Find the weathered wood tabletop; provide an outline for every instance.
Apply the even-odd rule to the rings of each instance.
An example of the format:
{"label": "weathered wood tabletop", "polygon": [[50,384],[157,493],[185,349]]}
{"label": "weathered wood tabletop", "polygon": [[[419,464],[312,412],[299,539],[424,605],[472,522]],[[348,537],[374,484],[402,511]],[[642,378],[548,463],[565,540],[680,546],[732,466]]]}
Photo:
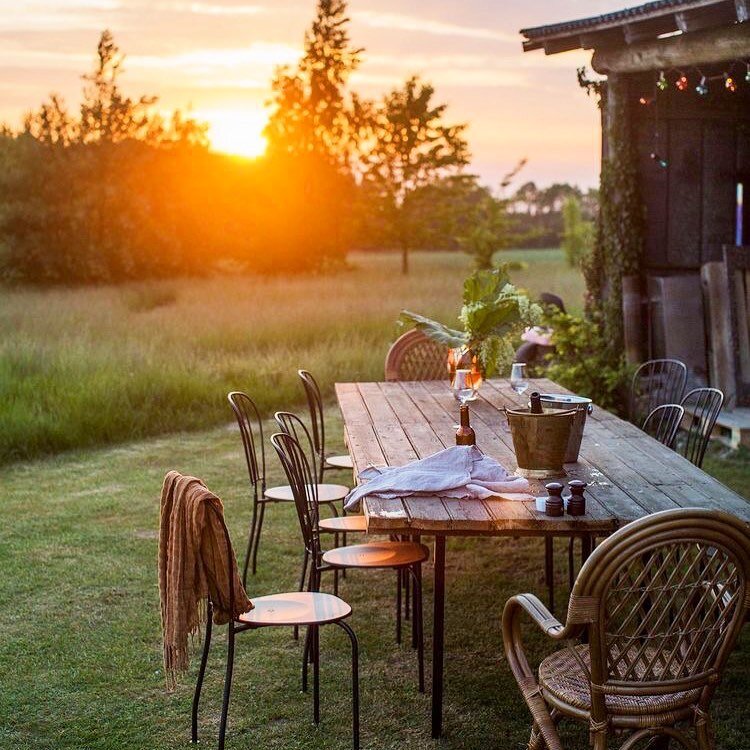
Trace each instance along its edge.
{"label": "weathered wood tabletop", "polygon": [[[727,510],[750,522],[750,504],[734,492],[634,426],[595,406],[587,422],[578,463],[565,465],[567,477],[588,482],[586,516],[551,518],[537,511],[533,500],[471,500],[408,498],[387,501],[368,497],[363,504],[369,531],[382,533],[498,535],[504,533],[539,535],[560,535],[603,532],[607,533],[628,522],[657,511],[679,507],[705,507]],[[345,438],[357,473],[367,466],[400,465],[426,456],[453,444],[458,408],[446,381],[336,384],[336,391],[345,424]],[[516,407],[528,399],[513,392],[507,380],[486,380],[479,392],[479,398],[469,406],[479,448],[511,470],[517,468],[503,407]],[[569,393],[548,379],[532,380],[529,389],[550,393]],[[533,494],[544,495],[543,482],[531,480]]]}
{"label": "weathered wood tabletop", "polygon": [[[593,535],[607,535],[626,523],[657,511],[682,507],[699,507],[725,510],[750,523],[750,503],[634,426],[595,406],[587,421],[578,463],[564,465],[567,478],[587,481],[585,516],[552,518],[537,511],[532,495],[525,500],[491,499],[404,498],[392,500],[365,498],[363,502],[369,533],[435,535],[432,666],[432,737],[442,735],[445,581],[445,538],[454,535],[532,535],[547,538],[547,555],[551,565],[551,537],[580,535],[584,540],[584,556]],[[344,420],[345,436],[356,474],[367,466],[401,465],[453,445],[458,406],[446,381],[359,383],[336,383],[336,392]],[[512,471],[517,467],[503,407],[519,406],[528,400],[512,391],[507,380],[484,381],[477,400],[471,403],[471,420],[480,448]],[[550,380],[531,380],[529,389],[549,393],[570,393]],[[544,495],[543,482],[530,480],[533,495]]]}

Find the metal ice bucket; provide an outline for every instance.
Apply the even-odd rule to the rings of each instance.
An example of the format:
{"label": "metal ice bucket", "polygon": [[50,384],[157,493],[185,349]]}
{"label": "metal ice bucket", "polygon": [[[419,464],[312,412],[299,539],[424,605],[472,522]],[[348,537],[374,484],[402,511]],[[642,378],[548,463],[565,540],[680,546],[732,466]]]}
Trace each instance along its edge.
{"label": "metal ice bucket", "polygon": [[563,411],[575,409],[576,412],[565,457],[565,464],[578,461],[579,453],[587,416],[593,412],[593,404],[592,399],[575,395],[559,394],[548,394],[540,394],[542,406],[545,412]]}
{"label": "metal ice bucket", "polygon": [[540,414],[533,414],[526,410],[505,409],[510,427],[518,466],[516,474],[536,479],[564,476],[563,466],[574,420],[577,414],[575,409],[564,411],[551,411]]}

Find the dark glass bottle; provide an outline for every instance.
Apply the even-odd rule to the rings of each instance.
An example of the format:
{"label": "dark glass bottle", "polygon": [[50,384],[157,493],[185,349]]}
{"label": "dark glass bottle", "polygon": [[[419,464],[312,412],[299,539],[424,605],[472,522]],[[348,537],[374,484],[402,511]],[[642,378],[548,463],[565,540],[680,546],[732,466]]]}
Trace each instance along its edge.
{"label": "dark glass bottle", "polygon": [[460,425],[456,433],[456,445],[476,445],[475,433],[469,422],[469,406],[463,403],[460,407]]}
{"label": "dark glass bottle", "polygon": [[535,391],[531,393],[530,398],[530,410],[532,414],[542,414],[543,412],[541,401],[540,393]]}

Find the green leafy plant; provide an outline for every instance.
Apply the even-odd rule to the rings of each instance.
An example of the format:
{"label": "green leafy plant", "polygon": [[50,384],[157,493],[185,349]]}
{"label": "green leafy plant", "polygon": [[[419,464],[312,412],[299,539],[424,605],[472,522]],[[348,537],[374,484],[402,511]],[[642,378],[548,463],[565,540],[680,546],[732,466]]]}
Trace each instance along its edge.
{"label": "green leafy plant", "polygon": [[628,384],[632,375],[632,368],[626,365],[624,355],[613,356],[605,328],[602,323],[602,313],[594,312],[590,317],[582,318],[560,312],[551,312],[545,315],[545,324],[553,329],[552,341],[556,351],[549,355],[545,376],[579,394],[593,399],[598,406],[623,414],[625,410]]}
{"label": "green leafy plant", "polygon": [[400,325],[413,325],[434,340],[450,348],[466,348],[476,353],[485,376],[490,377],[506,366],[512,361],[515,343],[525,327],[537,324],[541,318],[542,312],[538,305],[531,302],[526,294],[519,290],[510,282],[508,265],[504,264],[491,270],[479,270],[470,275],[464,283],[463,304],[458,319],[464,330],[451,328],[439,322],[407,310],[402,311],[399,321]]}

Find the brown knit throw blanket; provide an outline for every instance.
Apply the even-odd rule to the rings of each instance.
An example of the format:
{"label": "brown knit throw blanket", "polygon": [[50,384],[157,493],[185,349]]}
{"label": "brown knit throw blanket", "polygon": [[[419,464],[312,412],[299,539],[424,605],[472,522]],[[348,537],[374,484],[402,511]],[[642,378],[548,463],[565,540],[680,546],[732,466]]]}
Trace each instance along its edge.
{"label": "brown knit throw blanket", "polygon": [[[228,550],[222,524],[223,507],[219,498],[209,491],[201,480],[172,471],[165,476],[161,497],[159,550],[158,562],[163,638],[163,651],[165,676],[168,689],[174,689],[178,672],[187,671],[189,661],[188,638],[198,632],[206,617],[206,600],[208,596],[213,606],[214,623],[224,624],[253,608],[241,583],[231,542]],[[229,571],[227,554],[231,555],[234,584],[234,611],[230,613]]]}

